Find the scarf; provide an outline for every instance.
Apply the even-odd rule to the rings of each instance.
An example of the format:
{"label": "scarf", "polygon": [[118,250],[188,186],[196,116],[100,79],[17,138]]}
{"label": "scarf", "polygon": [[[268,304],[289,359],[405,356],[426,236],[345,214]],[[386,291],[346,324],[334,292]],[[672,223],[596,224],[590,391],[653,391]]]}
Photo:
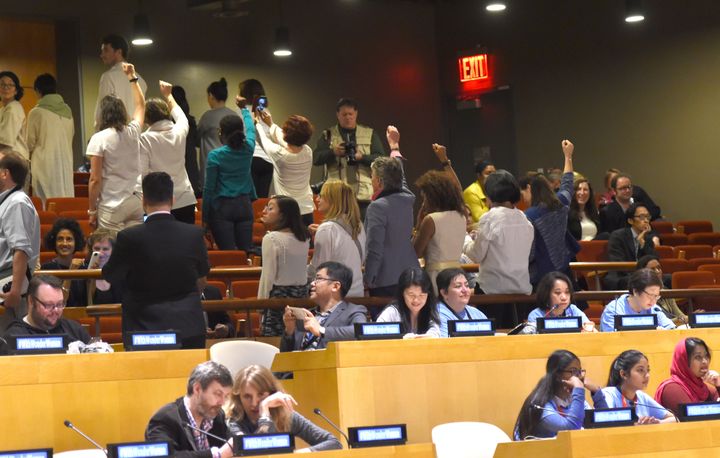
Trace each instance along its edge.
{"label": "scarf", "polygon": [[663,392],[666,386],[671,383],[677,383],[690,398],[694,402],[702,402],[707,400],[710,395],[709,389],[702,380],[690,372],[687,352],[684,338],[676,346],[674,352],[670,370],[671,377],[662,382],[658,387],[655,394],[655,401],[661,402]]}
{"label": "scarf", "polygon": [[37,107],[43,108],[52,112],[62,117],[67,118],[72,118],[71,108],[65,103],[61,95],[57,94],[49,94],[42,97],[38,102]]}

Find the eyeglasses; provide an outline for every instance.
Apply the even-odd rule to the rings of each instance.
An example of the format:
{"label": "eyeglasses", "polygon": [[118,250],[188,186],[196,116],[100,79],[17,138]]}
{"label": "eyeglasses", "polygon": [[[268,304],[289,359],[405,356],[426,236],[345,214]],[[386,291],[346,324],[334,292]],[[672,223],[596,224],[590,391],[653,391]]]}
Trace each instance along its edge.
{"label": "eyeglasses", "polygon": [[647,214],[643,214],[639,215],[636,215],[632,218],[643,221],[647,221],[651,220],[651,215]]}
{"label": "eyeglasses", "polygon": [[313,282],[326,281],[334,282],[339,280],[326,277],[322,277],[316,276],[313,280]]}
{"label": "eyeglasses", "polygon": [[421,300],[427,300],[429,294],[425,293],[420,293],[422,294],[414,295],[408,294],[404,294],[404,297],[410,301]]}
{"label": "eyeglasses", "polygon": [[16,86],[15,84],[11,83],[0,83],[0,88],[4,89],[15,88]]}
{"label": "eyeglasses", "polygon": [[631,190],[632,189],[632,185],[627,185],[625,186],[619,187],[616,189],[620,191],[624,191]]}
{"label": "eyeglasses", "polygon": [[576,377],[584,376],[586,374],[586,370],[584,369],[571,368],[569,369],[561,371],[564,373],[569,373]]}
{"label": "eyeglasses", "polygon": [[61,302],[57,304],[48,304],[42,301],[36,296],[32,296],[35,301],[43,306],[46,311],[51,311],[54,309],[62,310],[66,307],[65,303]]}
{"label": "eyeglasses", "polygon": [[646,291],[645,292],[643,289],[642,294],[644,294],[654,301],[660,300],[662,296],[659,294],[651,294]]}

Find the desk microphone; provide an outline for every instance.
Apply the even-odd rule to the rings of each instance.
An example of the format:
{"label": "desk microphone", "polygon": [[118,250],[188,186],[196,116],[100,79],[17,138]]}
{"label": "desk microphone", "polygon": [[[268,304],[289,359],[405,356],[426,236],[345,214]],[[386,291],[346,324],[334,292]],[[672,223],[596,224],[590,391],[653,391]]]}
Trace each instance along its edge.
{"label": "desk microphone", "polygon": [[82,437],[104,453],[107,457],[108,453],[107,450],[100,445],[95,441],[87,435],[73,425],[68,419],[64,420],[64,425],[68,428],[74,431],[82,436]]}
{"label": "desk microphone", "polygon": [[348,445],[348,448],[351,448],[349,439],[347,435],[333,422],[325,415],[323,413],[319,408],[315,408],[313,411],[314,413],[322,418],[329,424],[338,432],[344,437]]}
{"label": "desk microphone", "polygon": [[232,444],[230,443],[230,439],[226,439],[219,436],[203,430],[194,426],[187,422],[182,422],[182,425],[198,432],[199,432],[204,435],[215,439],[221,441],[226,444],[232,448]]}
{"label": "desk microphone", "polygon": [[[657,408],[657,406],[651,405],[646,404],[638,402],[632,402],[633,407],[634,406],[642,406],[650,408]],[[660,407],[667,412],[671,413],[671,414],[675,419],[675,421],[679,423],[680,421],[673,411],[670,410],[661,405]]]}
{"label": "desk microphone", "polygon": [[531,407],[535,409],[546,411],[557,414],[564,417],[570,418],[576,420],[583,420],[576,416],[568,413],[561,412],[558,410],[546,408],[536,404],[531,404]]}
{"label": "desk microphone", "polygon": [[554,304],[545,314],[544,317],[546,317],[550,316],[551,313],[559,307],[559,305],[558,304]]}

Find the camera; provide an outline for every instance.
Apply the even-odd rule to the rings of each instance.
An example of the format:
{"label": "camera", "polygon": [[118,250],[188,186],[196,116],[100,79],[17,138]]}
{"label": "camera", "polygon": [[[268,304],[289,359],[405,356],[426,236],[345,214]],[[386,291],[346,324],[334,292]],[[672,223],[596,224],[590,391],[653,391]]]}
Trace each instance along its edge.
{"label": "camera", "polygon": [[345,149],[345,155],[349,166],[350,165],[355,165],[357,162],[355,157],[357,150],[357,143],[350,141],[346,141],[343,145]]}

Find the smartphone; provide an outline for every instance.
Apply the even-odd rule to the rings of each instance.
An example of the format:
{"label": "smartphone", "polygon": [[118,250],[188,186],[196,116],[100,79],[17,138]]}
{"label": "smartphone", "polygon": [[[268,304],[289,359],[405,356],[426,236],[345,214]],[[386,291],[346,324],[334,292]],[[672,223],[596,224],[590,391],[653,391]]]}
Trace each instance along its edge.
{"label": "smartphone", "polygon": [[100,255],[100,252],[96,251],[94,251],[91,256],[88,263],[88,268],[96,268],[92,266],[94,266],[98,264]]}
{"label": "smartphone", "polygon": [[306,316],[305,309],[298,307],[289,307],[290,310],[294,317],[298,320],[303,320]]}
{"label": "smartphone", "polygon": [[259,111],[263,111],[267,108],[268,104],[268,101],[266,96],[262,95],[263,96],[258,96],[256,99],[256,109]]}

